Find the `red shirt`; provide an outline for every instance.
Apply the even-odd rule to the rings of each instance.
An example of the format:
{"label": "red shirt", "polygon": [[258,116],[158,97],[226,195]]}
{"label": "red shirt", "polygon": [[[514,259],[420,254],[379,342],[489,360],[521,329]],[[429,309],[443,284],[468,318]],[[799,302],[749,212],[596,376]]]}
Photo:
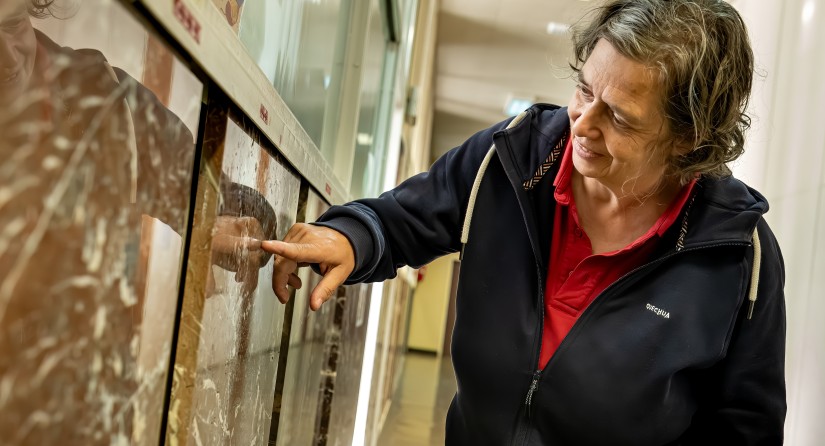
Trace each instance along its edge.
{"label": "red shirt", "polygon": [[545,313],[539,368],[544,369],[548,362],[583,311],[602,291],[625,274],[647,262],[654,251],[660,239],[676,220],[686,202],[695,183],[694,179],[682,189],[667,209],[646,233],[624,248],[619,250],[593,255],[591,243],[587,235],[580,226],[571,186],[573,167],[572,159],[571,138],[568,142],[554,184],[556,205],[549,265],[544,299]]}

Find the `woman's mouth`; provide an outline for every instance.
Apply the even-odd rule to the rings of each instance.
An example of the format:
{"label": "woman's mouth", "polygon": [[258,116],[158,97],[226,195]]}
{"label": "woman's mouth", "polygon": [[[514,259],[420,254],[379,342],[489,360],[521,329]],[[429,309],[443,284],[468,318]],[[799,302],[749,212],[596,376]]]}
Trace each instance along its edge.
{"label": "woman's mouth", "polygon": [[598,158],[604,156],[600,154],[589,150],[580,144],[578,141],[574,140],[573,146],[578,156],[585,159],[593,159]]}
{"label": "woman's mouth", "polygon": [[0,83],[5,84],[9,84],[15,81],[19,76],[20,71],[18,70],[17,70],[12,73],[4,76],[0,82]]}

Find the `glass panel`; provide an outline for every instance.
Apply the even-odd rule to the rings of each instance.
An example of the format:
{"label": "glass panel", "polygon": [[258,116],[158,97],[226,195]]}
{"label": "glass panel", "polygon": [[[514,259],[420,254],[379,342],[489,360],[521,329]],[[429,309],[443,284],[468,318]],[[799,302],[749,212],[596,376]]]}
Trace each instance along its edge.
{"label": "glass panel", "polygon": [[[391,100],[391,88],[383,89],[384,80],[392,80],[393,68],[387,63],[385,73],[385,56],[387,52],[387,41],[384,11],[380,6],[378,0],[372,0],[370,4],[370,12],[369,27],[362,68],[363,72],[360,95],[360,104],[358,122],[358,129],[350,190],[351,196],[358,198],[377,195],[380,190],[386,153],[386,143],[384,133],[380,127],[388,124],[387,119],[381,119],[381,101]],[[382,98],[382,94],[389,97]]]}
{"label": "glass panel", "polygon": [[[369,308],[368,296],[372,285],[359,285],[340,288],[336,297],[326,303],[316,312],[310,311],[308,305],[310,293],[321,278],[304,267],[299,273],[304,285],[300,290],[296,291],[282,401],[276,439],[278,445],[315,444],[350,444],[352,440],[355,412],[360,384]],[[328,206],[314,193],[310,191],[307,204],[307,221],[314,221]]]}
{"label": "glass panel", "polygon": [[224,10],[235,3],[242,3],[243,8],[239,26],[239,34],[251,57],[255,60],[317,146],[322,148],[322,135],[327,106],[335,89],[330,87],[341,82],[340,71],[334,71],[337,50],[339,58],[345,42],[339,36],[344,35],[349,15],[347,9],[349,2],[340,0],[287,0],[281,1],[251,0],[244,3],[237,0],[212,0],[224,4]]}
{"label": "glass panel", "polygon": [[336,299],[336,315],[330,337],[332,341],[327,348],[336,360],[326,368],[332,373],[327,375],[335,378],[327,390],[333,396],[330,409],[327,444],[352,445],[356,411],[360,387],[366,338],[367,322],[369,311],[369,298],[372,288],[372,284],[360,284],[346,287],[345,295]]}
{"label": "glass panel", "polygon": [[156,445],[159,439],[178,293],[182,245],[187,221],[203,84],[116,1],[88,0],[54,19],[48,10],[39,10],[46,18],[34,19],[23,1],[0,0],[0,151],[4,160],[0,168],[0,425],[1,443],[13,445],[76,444],[88,445]]}
{"label": "glass panel", "polygon": [[[327,330],[332,324],[334,306],[329,302],[315,312],[309,310],[309,294],[318,283],[321,277],[306,268],[302,268],[299,273],[304,286],[294,293],[294,310],[291,328],[283,393],[277,436],[277,445],[283,446],[316,444],[315,438],[318,430],[318,421],[319,401],[322,383],[322,372],[325,360],[325,344]],[[329,206],[311,190],[308,195],[306,211],[306,221],[315,221]]]}
{"label": "glass panel", "polygon": [[271,288],[273,257],[262,253],[256,245],[261,239],[283,238],[294,223],[298,205],[300,180],[254,141],[240,126],[230,120],[227,126],[223,159],[223,175],[221,179],[222,204],[214,228],[212,246],[212,266],[205,285],[206,298],[201,322],[192,412],[194,417],[189,434],[189,444],[262,444],[269,435],[283,322],[284,306],[279,303]]}

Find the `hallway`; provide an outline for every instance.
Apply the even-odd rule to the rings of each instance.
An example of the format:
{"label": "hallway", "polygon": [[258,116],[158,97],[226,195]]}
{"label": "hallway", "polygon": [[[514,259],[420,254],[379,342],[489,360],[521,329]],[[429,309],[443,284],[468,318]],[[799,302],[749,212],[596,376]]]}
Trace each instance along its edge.
{"label": "hallway", "polygon": [[404,369],[382,432],[377,446],[439,446],[444,444],[446,414],[456,389],[456,385],[451,363],[449,357],[439,358],[435,355],[416,352],[407,352],[404,364]]}

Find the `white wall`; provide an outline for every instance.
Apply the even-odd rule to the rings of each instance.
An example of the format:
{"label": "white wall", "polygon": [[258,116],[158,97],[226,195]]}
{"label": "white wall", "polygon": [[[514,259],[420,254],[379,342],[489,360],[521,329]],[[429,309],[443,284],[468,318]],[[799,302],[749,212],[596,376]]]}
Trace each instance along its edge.
{"label": "white wall", "polygon": [[779,239],[786,265],[786,297],[788,321],[786,373],[789,411],[786,426],[786,444],[796,446],[821,445],[825,436],[825,359],[825,302],[822,291],[825,287],[825,82],[825,52],[822,45],[825,40],[825,0],[787,0],[783,1],[733,0],[749,27],[757,59],[757,69],[765,76],[756,82],[751,108],[755,118],[745,157],[734,169],[736,175],[765,194],[772,206],[767,219]]}
{"label": "white wall", "polygon": [[408,347],[413,349],[434,352],[441,356],[443,347],[453,273],[454,262],[458,259],[458,253],[438,258],[428,265],[424,279],[418,285],[413,298],[408,341]]}

